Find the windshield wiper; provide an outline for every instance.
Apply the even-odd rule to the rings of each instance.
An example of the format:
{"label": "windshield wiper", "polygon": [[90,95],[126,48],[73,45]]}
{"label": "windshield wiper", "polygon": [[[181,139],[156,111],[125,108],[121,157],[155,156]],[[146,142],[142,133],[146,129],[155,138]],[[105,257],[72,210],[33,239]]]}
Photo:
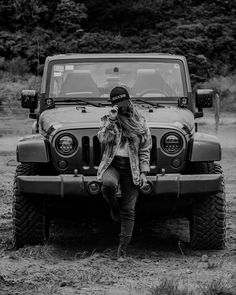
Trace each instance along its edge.
{"label": "windshield wiper", "polygon": [[150,105],[154,107],[164,107],[166,106],[157,103],[153,103],[139,98],[135,98],[134,101],[139,101]]}
{"label": "windshield wiper", "polygon": [[78,98],[72,99],[69,98],[67,99],[54,100],[54,102],[60,103],[61,102],[69,102],[78,103],[82,103],[90,105],[97,107],[101,107],[103,105],[100,103],[94,103],[86,100],[80,99],[76,99]]}

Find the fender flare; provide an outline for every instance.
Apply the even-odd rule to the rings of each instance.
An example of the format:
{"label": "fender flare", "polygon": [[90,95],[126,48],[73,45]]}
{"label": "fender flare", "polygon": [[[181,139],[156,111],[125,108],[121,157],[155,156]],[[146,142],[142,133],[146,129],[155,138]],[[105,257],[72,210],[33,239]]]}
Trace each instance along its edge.
{"label": "fender flare", "polygon": [[17,151],[16,149],[17,157],[17,161],[19,162],[32,163],[36,162],[37,163],[46,163],[50,161],[49,151],[48,144],[47,140],[40,134],[34,134],[27,136],[20,139],[17,145]]}
{"label": "fender flare", "polygon": [[220,161],[221,159],[221,146],[217,137],[215,136],[202,133],[196,132],[193,138],[190,143],[190,147],[188,159],[191,162],[205,162]]}

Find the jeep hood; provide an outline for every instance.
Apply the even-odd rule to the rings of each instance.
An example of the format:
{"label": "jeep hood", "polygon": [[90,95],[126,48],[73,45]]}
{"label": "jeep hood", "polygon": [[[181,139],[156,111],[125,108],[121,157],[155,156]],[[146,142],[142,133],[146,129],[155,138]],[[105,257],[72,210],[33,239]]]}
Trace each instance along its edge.
{"label": "jeep hood", "polygon": [[[40,116],[39,120],[39,124],[42,134],[47,135],[58,129],[62,129],[89,128],[98,128],[101,123],[101,117],[109,113],[110,107],[100,107],[88,106],[84,107],[78,106],[74,106],[72,107],[66,107],[47,110],[43,112]],[[171,106],[172,107],[151,108],[143,107],[138,105],[137,107],[140,112],[144,115],[148,123],[149,127],[153,127],[153,128],[162,126],[182,128],[187,133],[193,130],[194,126],[194,117],[191,111]]]}

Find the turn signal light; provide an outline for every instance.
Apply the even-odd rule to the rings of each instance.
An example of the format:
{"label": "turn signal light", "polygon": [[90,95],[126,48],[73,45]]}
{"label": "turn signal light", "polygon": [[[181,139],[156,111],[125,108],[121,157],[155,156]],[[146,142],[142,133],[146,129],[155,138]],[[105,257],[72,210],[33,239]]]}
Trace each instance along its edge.
{"label": "turn signal light", "polygon": [[183,108],[187,106],[188,104],[188,97],[180,97],[178,100],[178,105],[179,107],[183,107]]}
{"label": "turn signal light", "polygon": [[66,169],[68,165],[67,161],[65,160],[59,160],[58,165],[60,169]]}
{"label": "turn signal light", "polygon": [[177,168],[179,168],[181,165],[181,160],[178,158],[174,158],[171,163],[172,167]]}

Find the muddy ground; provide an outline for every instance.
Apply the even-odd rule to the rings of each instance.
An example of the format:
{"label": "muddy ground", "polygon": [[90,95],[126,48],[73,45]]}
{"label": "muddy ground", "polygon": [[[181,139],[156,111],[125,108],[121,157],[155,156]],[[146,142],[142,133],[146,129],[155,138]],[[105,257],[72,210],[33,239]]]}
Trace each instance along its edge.
{"label": "muddy ground", "polygon": [[[90,224],[79,225],[72,222],[66,221],[54,225],[51,238],[45,246],[28,246],[16,251],[12,250],[12,182],[16,164],[15,157],[15,147],[17,140],[26,130],[30,130],[30,121],[24,118],[17,120],[6,117],[0,119],[0,255],[0,295],[11,294],[98,294],[151,294],[152,287],[159,284],[163,278],[173,279],[182,286],[186,286],[199,295],[199,286],[214,280],[221,280],[230,286],[236,286],[236,174],[236,122],[233,117],[223,116],[218,134],[223,147],[222,162],[226,180],[227,212],[227,248],[222,251],[192,251],[188,245],[188,224],[185,220],[163,221],[158,223],[152,233],[144,235],[141,230],[136,230],[129,252],[129,258],[126,262],[120,263],[115,260],[117,240],[117,229],[110,225],[105,226]],[[200,130],[208,133],[215,134],[214,121],[207,118],[201,121]],[[207,255],[208,262],[204,262],[203,255]]]}

